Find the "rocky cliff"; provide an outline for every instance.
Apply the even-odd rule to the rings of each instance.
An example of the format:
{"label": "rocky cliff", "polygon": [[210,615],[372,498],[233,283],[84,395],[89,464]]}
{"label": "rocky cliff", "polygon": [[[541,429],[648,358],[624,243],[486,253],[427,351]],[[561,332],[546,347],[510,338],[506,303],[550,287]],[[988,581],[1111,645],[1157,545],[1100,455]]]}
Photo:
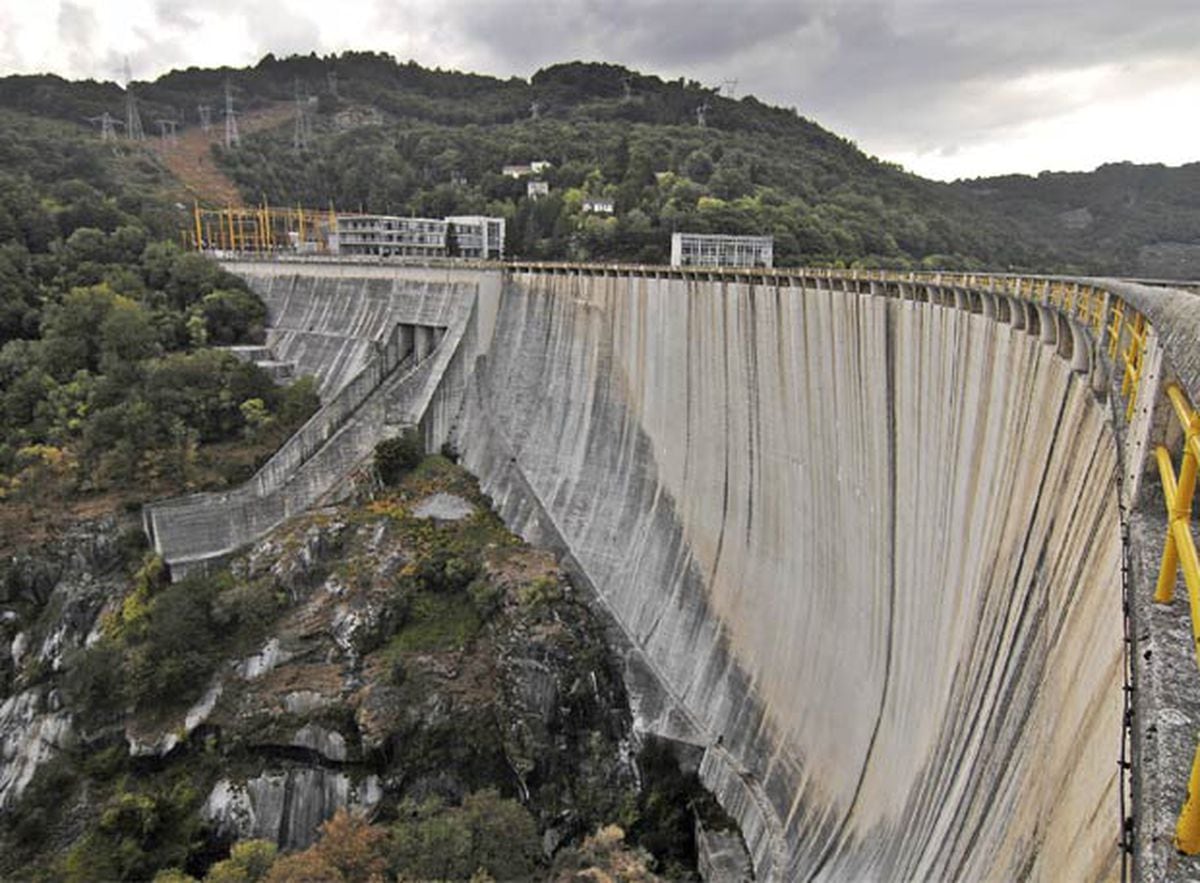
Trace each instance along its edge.
{"label": "rocky cliff", "polygon": [[[274,531],[234,561],[229,571],[170,584],[159,567],[115,521],[98,524],[7,568],[2,609],[6,656],[0,668],[5,697],[0,716],[1,871],[12,878],[143,879],[168,866],[199,875],[236,840],[265,839],[286,850],[307,847],[336,809],[351,808],[386,829],[412,807],[453,807],[491,789],[529,815],[537,837],[529,857],[531,873],[545,873],[553,856],[605,823],[618,822],[648,841],[662,837],[662,811],[647,805],[657,773],[644,774],[618,667],[605,642],[605,627],[547,554],[525,547],[505,530],[472,479],[442,458],[430,458],[397,488],[345,506],[319,510]],[[689,811],[670,823],[693,824]]]}

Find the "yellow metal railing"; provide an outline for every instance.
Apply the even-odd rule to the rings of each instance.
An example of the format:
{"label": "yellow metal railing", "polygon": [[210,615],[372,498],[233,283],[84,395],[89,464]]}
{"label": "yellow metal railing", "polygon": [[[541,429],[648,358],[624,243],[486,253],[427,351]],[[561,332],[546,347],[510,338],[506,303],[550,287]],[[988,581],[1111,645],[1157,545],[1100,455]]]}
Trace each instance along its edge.
{"label": "yellow metal railing", "polygon": [[[1184,433],[1183,452],[1178,477],[1174,470],[1170,453],[1165,446],[1158,446],[1155,451],[1167,509],[1168,527],[1154,601],[1166,605],[1173,601],[1177,572],[1182,569],[1189,597],[1194,649],[1200,666],[1200,562],[1191,530],[1191,511],[1197,476],[1197,466],[1200,461],[1200,415],[1189,404],[1182,389],[1177,384],[1170,384],[1166,391]],[[1200,853],[1200,744],[1193,759],[1186,800],[1177,823],[1175,842],[1180,850],[1189,854]]]}

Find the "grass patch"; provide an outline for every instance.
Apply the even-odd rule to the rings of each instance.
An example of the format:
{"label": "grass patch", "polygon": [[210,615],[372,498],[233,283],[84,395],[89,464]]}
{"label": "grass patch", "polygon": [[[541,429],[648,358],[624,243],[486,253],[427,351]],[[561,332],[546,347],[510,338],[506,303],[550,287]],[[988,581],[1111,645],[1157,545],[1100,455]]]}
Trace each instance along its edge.
{"label": "grass patch", "polygon": [[391,657],[406,653],[457,650],[465,648],[477,635],[482,625],[482,619],[468,595],[456,592],[451,594],[441,595],[422,593],[413,598],[408,622],[391,639],[384,652]]}

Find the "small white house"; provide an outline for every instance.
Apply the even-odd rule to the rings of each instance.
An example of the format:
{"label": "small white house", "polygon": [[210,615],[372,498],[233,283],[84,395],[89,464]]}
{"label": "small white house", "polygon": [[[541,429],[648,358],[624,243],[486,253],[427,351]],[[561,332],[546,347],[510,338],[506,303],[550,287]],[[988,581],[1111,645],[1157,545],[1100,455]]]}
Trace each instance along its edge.
{"label": "small white house", "polygon": [[522,164],[507,164],[502,167],[502,175],[513,178],[519,178],[534,174],[539,174],[551,167],[552,164],[548,161],[542,160],[537,160]]}
{"label": "small white house", "polygon": [[548,182],[537,180],[527,181],[527,197],[531,199],[538,199],[548,195],[550,191]]}
{"label": "small white house", "polygon": [[583,201],[582,206],[583,212],[587,213],[612,215],[615,210],[615,205],[613,200],[600,198],[588,198]]}

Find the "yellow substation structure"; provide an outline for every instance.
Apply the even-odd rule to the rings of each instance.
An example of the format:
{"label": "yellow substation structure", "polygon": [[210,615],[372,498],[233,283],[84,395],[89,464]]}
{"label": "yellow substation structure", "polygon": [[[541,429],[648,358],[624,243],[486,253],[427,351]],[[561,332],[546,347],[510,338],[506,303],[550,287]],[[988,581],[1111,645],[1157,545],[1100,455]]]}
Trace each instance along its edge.
{"label": "yellow substation structure", "polygon": [[192,223],[185,234],[188,246],[199,251],[222,251],[261,254],[271,254],[283,252],[328,253],[331,234],[336,230],[336,214],[331,207],[329,211],[271,206],[264,200],[261,205],[242,208],[229,207],[218,209],[204,208],[194,204]]}

